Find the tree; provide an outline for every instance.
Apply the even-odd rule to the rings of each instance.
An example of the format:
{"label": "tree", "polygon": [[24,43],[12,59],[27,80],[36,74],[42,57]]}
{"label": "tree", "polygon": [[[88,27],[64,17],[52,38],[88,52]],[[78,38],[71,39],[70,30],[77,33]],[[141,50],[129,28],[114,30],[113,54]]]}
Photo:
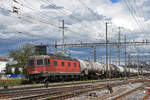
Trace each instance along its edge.
{"label": "tree", "polygon": [[16,73],[20,72],[18,70],[18,68],[22,68],[23,70],[22,74],[27,74],[27,69],[28,57],[31,56],[35,55],[33,46],[29,44],[26,44],[24,45],[20,48],[17,50],[15,50],[9,51],[9,58],[13,58],[13,61],[16,61],[18,63],[15,65],[15,69]]}
{"label": "tree", "polygon": [[17,67],[16,66],[14,73],[16,74],[20,74],[19,68]]}
{"label": "tree", "polygon": [[12,74],[12,65],[7,64],[6,66],[5,73],[7,75]]}

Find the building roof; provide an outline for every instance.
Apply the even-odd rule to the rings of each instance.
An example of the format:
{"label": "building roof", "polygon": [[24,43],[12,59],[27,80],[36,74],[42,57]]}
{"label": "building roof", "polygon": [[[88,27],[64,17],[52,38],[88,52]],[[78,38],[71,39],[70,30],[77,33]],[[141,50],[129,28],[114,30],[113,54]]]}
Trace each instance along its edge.
{"label": "building roof", "polygon": [[8,59],[3,57],[0,57],[0,61],[8,61]]}

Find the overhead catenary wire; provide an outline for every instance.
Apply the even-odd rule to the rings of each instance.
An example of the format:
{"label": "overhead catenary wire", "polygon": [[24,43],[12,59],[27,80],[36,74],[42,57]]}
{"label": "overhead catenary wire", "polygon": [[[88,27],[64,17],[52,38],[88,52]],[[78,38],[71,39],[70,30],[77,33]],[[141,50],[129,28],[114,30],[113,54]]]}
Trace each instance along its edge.
{"label": "overhead catenary wire", "polygon": [[[60,30],[57,28],[59,27],[53,24],[48,23],[40,20],[41,19],[37,19],[31,16],[26,16],[27,18],[32,19],[35,21],[39,22],[40,24],[43,23],[47,25],[48,25],[52,26],[56,28],[56,30]],[[18,18],[22,20],[26,21],[28,20],[22,19],[20,18],[22,17],[21,14],[17,14],[17,16],[20,16]],[[71,32],[73,32],[72,30]],[[31,9],[31,8],[30,7],[30,9]],[[21,12],[21,9],[20,10]],[[23,11],[22,10],[22,12],[23,12]]]}
{"label": "overhead catenary wire", "polygon": [[[80,3],[81,4],[88,9],[91,13],[91,15],[92,13],[94,17],[98,20],[99,20],[98,16],[96,16],[94,11],[87,5],[82,1],[80,0],[78,0]],[[100,24],[99,21],[98,24]]]}
{"label": "overhead catenary wire", "polygon": [[[72,32],[72,33],[81,34],[79,32],[76,32],[69,29],[66,29],[68,31]],[[51,24],[52,26],[54,26],[58,28],[56,25],[53,24],[53,25]],[[45,15],[43,12],[42,15],[45,15],[46,17],[47,15]],[[91,38],[92,37],[86,36],[86,37]],[[32,10],[34,9],[32,8]],[[40,18],[41,20],[42,18]],[[29,4],[29,3],[28,3]],[[32,5],[31,6],[32,6]],[[49,16],[48,16],[49,17]],[[48,24],[48,23],[47,23]]]}
{"label": "overhead catenary wire", "polygon": [[[143,21],[141,21],[139,17],[141,16],[138,17],[137,13],[139,12],[134,8],[134,6],[133,7],[130,0],[127,0],[128,3],[131,9],[135,16],[137,20],[141,26],[141,27],[144,32],[144,25]],[[135,5],[137,4],[133,4]]]}
{"label": "overhead catenary wire", "polygon": [[[10,33],[14,33],[13,32],[16,33],[17,33],[21,35],[32,35],[33,36],[33,34],[29,32],[24,31],[13,28],[12,28],[13,30],[14,31]],[[7,38],[3,39],[5,38],[0,38],[3,40],[7,40],[15,42],[16,41],[20,41],[18,40],[6,39]],[[21,14],[17,14],[18,17],[19,15],[19,20],[21,18]],[[26,21],[28,20],[21,19],[21,20]],[[24,40],[21,38],[22,41],[25,41],[27,39]],[[34,35],[35,36],[37,37],[37,35]],[[32,17],[29,18],[32,19]],[[36,21],[38,22],[37,19]],[[5,9],[4,7],[3,9]],[[28,15],[27,17],[29,17]],[[34,18],[33,17],[33,19],[34,19]],[[43,23],[43,22],[42,21],[42,23]],[[41,23],[40,22],[40,24],[41,24]],[[47,24],[46,23],[46,25],[47,25]],[[17,35],[18,34],[16,34],[16,35]]]}
{"label": "overhead catenary wire", "polygon": [[96,16],[94,11],[87,5],[81,0],[78,0],[80,3],[81,4],[88,9],[91,13],[91,15],[92,13],[94,17],[98,20],[99,20],[98,16]]}
{"label": "overhead catenary wire", "polygon": [[[61,30],[58,28],[59,27],[53,24],[48,23],[40,20],[41,19],[34,18],[31,16],[26,16],[26,18],[31,19],[32,19],[37,22],[39,22],[41,25],[41,23],[44,24],[51,26],[55,27],[57,31],[58,30]],[[21,19],[22,18],[21,14],[17,14],[18,18],[22,20],[24,21],[28,21],[24,19]],[[24,34],[22,33],[28,33],[26,32],[20,31],[16,31],[16,32],[20,33]],[[21,40],[22,41],[17,40],[18,41],[20,42],[25,40],[21,39]],[[74,31],[69,30],[69,31],[74,33]],[[23,10],[22,12],[20,8],[20,10],[21,12],[19,13],[23,13]],[[17,41],[15,40],[11,40],[14,42]],[[7,39],[1,39],[4,40],[9,40]],[[10,38],[9,41],[11,41]],[[51,25],[49,25],[49,24],[50,24]],[[15,32],[15,29],[14,30]],[[35,34],[35,36],[36,36],[36,35]]]}
{"label": "overhead catenary wire", "polygon": [[[87,31],[91,33],[89,30],[89,27],[85,24],[82,23],[82,19],[81,21],[80,19],[76,17],[71,14],[68,16],[67,14],[69,11],[64,8],[65,9],[56,9],[56,4],[55,3],[51,3],[53,2],[49,0],[46,0],[48,3],[52,5],[55,9],[56,10],[61,13],[65,15],[71,19],[79,22],[78,25],[79,23],[82,27],[83,25],[82,30]],[[45,2],[44,0],[42,1]],[[79,29],[79,28],[78,27],[78,29]],[[92,31],[92,33],[93,33],[93,32]]]}
{"label": "overhead catenary wire", "polygon": [[135,21],[137,25],[137,26],[142,33],[144,33],[144,31],[141,26],[136,16],[132,10],[132,9],[129,4],[128,1],[124,0],[123,1],[124,3],[128,9],[131,14],[131,15]]}
{"label": "overhead catenary wire", "polygon": [[[68,12],[65,12],[65,11],[61,9],[62,10],[58,9],[54,9],[60,12],[58,13],[61,13],[66,16],[72,19],[73,18],[74,18],[79,21],[81,22],[81,20],[77,18],[72,15],[67,15],[66,13]],[[41,1],[47,4],[47,2],[52,4],[51,5],[55,8],[56,8],[55,5],[56,4],[54,4],[49,1],[45,2],[46,1]],[[40,13],[44,14],[44,18],[46,15],[46,17],[50,17],[48,16],[44,13],[40,12]],[[28,2],[26,1],[27,4],[31,6],[33,6]],[[37,9],[35,9],[30,7],[27,8],[29,8],[33,10],[33,11]],[[71,29],[65,29],[68,30],[71,32],[72,32],[74,31],[69,30]],[[82,26],[85,24],[77,23],[80,24]],[[86,27],[87,29],[87,26],[83,26]],[[77,33],[79,32],[74,32],[76,33]],[[73,27],[76,28],[78,27]],[[78,29],[80,30],[79,27]],[[87,31],[89,30],[84,30]],[[24,0],[24,1],[25,1],[26,0]],[[83,29],[82,28],[82,30],[83,30]]]}
{"label": "overhead catenary wire", "polygon": [[[78,34],[78,32],[74,32],[74,31],[67,29],[68,31]],[[28,7],[27,8],[31,9],[32,6],[32,5],[28,3],[28,6],[30,5],[31,7],[30,8]],[[87,36],[85,37],[92,38],[88,36]],[[33,7],[32,10],[34,10]],[[43,12],[42,15],[44,14]],[[22,3],[21,5],[23,5]],[[36,9],[35,8],[35,10],[36,10]],[[28,15],[28,17],[29,17],[29,16]],[[49,17],[49,16],[48,15],[48,17]],[[48,24],[48,23],[47,22],[47,24]]]}
{"label": "overhead catenary wire", "polygon": [[[139,17],[142,18],[146,19],[145,14],[143,9],[144,3],[141,3],[143,4],[139,7],[137,4],[136,0],[133,1],[134,8]],[[139,20],[143,23],[143,27],[145,30],[146,32],[146,26],[147,26],[145,22],[143,21],[145,20]],[[139,10],[136,10],[137,9]]]}
{"label": "overhead catenary wire", "polygon": [[133,10],[128,3],[128,1],[124,0],[124,2],[128,9],[131,14],[131,15],[135,21],[137,25],[137,26],[141,32],[144,32],[140,25],[139,21],[138,21],[136,16],[134,12],[131,10]]}
{"label": "overhead catenary wire", "polygon": [[[80,33],[73,31],[69,29],[65,29],[65,30],[78,34]],[[57,28],[59,28],[57,25],[49,23],[46,24],[49,24]],[[46,13],[39,12],[43,14],[41,15],[44,15],[48,17],[50,17],[45,14]],[[37,9],[34,9],[32,8],[33,11]],[[28,2],[28,4],[29,4],[29,3]],[[31,4],[31,6],[32,6],[32,5]]]}

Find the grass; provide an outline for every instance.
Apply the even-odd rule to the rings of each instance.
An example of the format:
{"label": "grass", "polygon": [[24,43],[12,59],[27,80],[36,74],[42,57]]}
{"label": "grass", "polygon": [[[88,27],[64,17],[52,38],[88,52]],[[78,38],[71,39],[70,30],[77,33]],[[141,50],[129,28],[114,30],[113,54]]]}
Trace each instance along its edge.
{"label": "grass", "polygon": [[[15,86],[19,85],[28,84],[37,85],[35,84],[30,82],[26,79],[27,80],[23,79],[0,79],[0,87],[7,86]],[[78,81],[73,81],[76,82],[84,82],[82,83],[86,82],[84,83],[89,82],[93,82],[102,81],[102,82],[107,80],[109,79],[92,80],[86,79]],[[125,80],[128,78],[123,77],[125,78],[113,78],[109,80]],[[134,78],[139,78],[137,76],[133,76],[135,77],[131,77]]]}
{"label": "grass", "polygon": [[0,79],[0,86],[9,86],[20,85],[26,83],[27,80],[19,79]]}

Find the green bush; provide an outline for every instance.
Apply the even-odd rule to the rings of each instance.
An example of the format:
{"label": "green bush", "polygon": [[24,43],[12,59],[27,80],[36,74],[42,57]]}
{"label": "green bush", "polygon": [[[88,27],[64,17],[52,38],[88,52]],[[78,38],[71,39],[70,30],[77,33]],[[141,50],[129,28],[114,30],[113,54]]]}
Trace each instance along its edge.
{"label": "green bush", "polygon": [[4,86],[9,85],[7,86],[20,85],[22,83],[22,79],[0,79],[0,86]]}

